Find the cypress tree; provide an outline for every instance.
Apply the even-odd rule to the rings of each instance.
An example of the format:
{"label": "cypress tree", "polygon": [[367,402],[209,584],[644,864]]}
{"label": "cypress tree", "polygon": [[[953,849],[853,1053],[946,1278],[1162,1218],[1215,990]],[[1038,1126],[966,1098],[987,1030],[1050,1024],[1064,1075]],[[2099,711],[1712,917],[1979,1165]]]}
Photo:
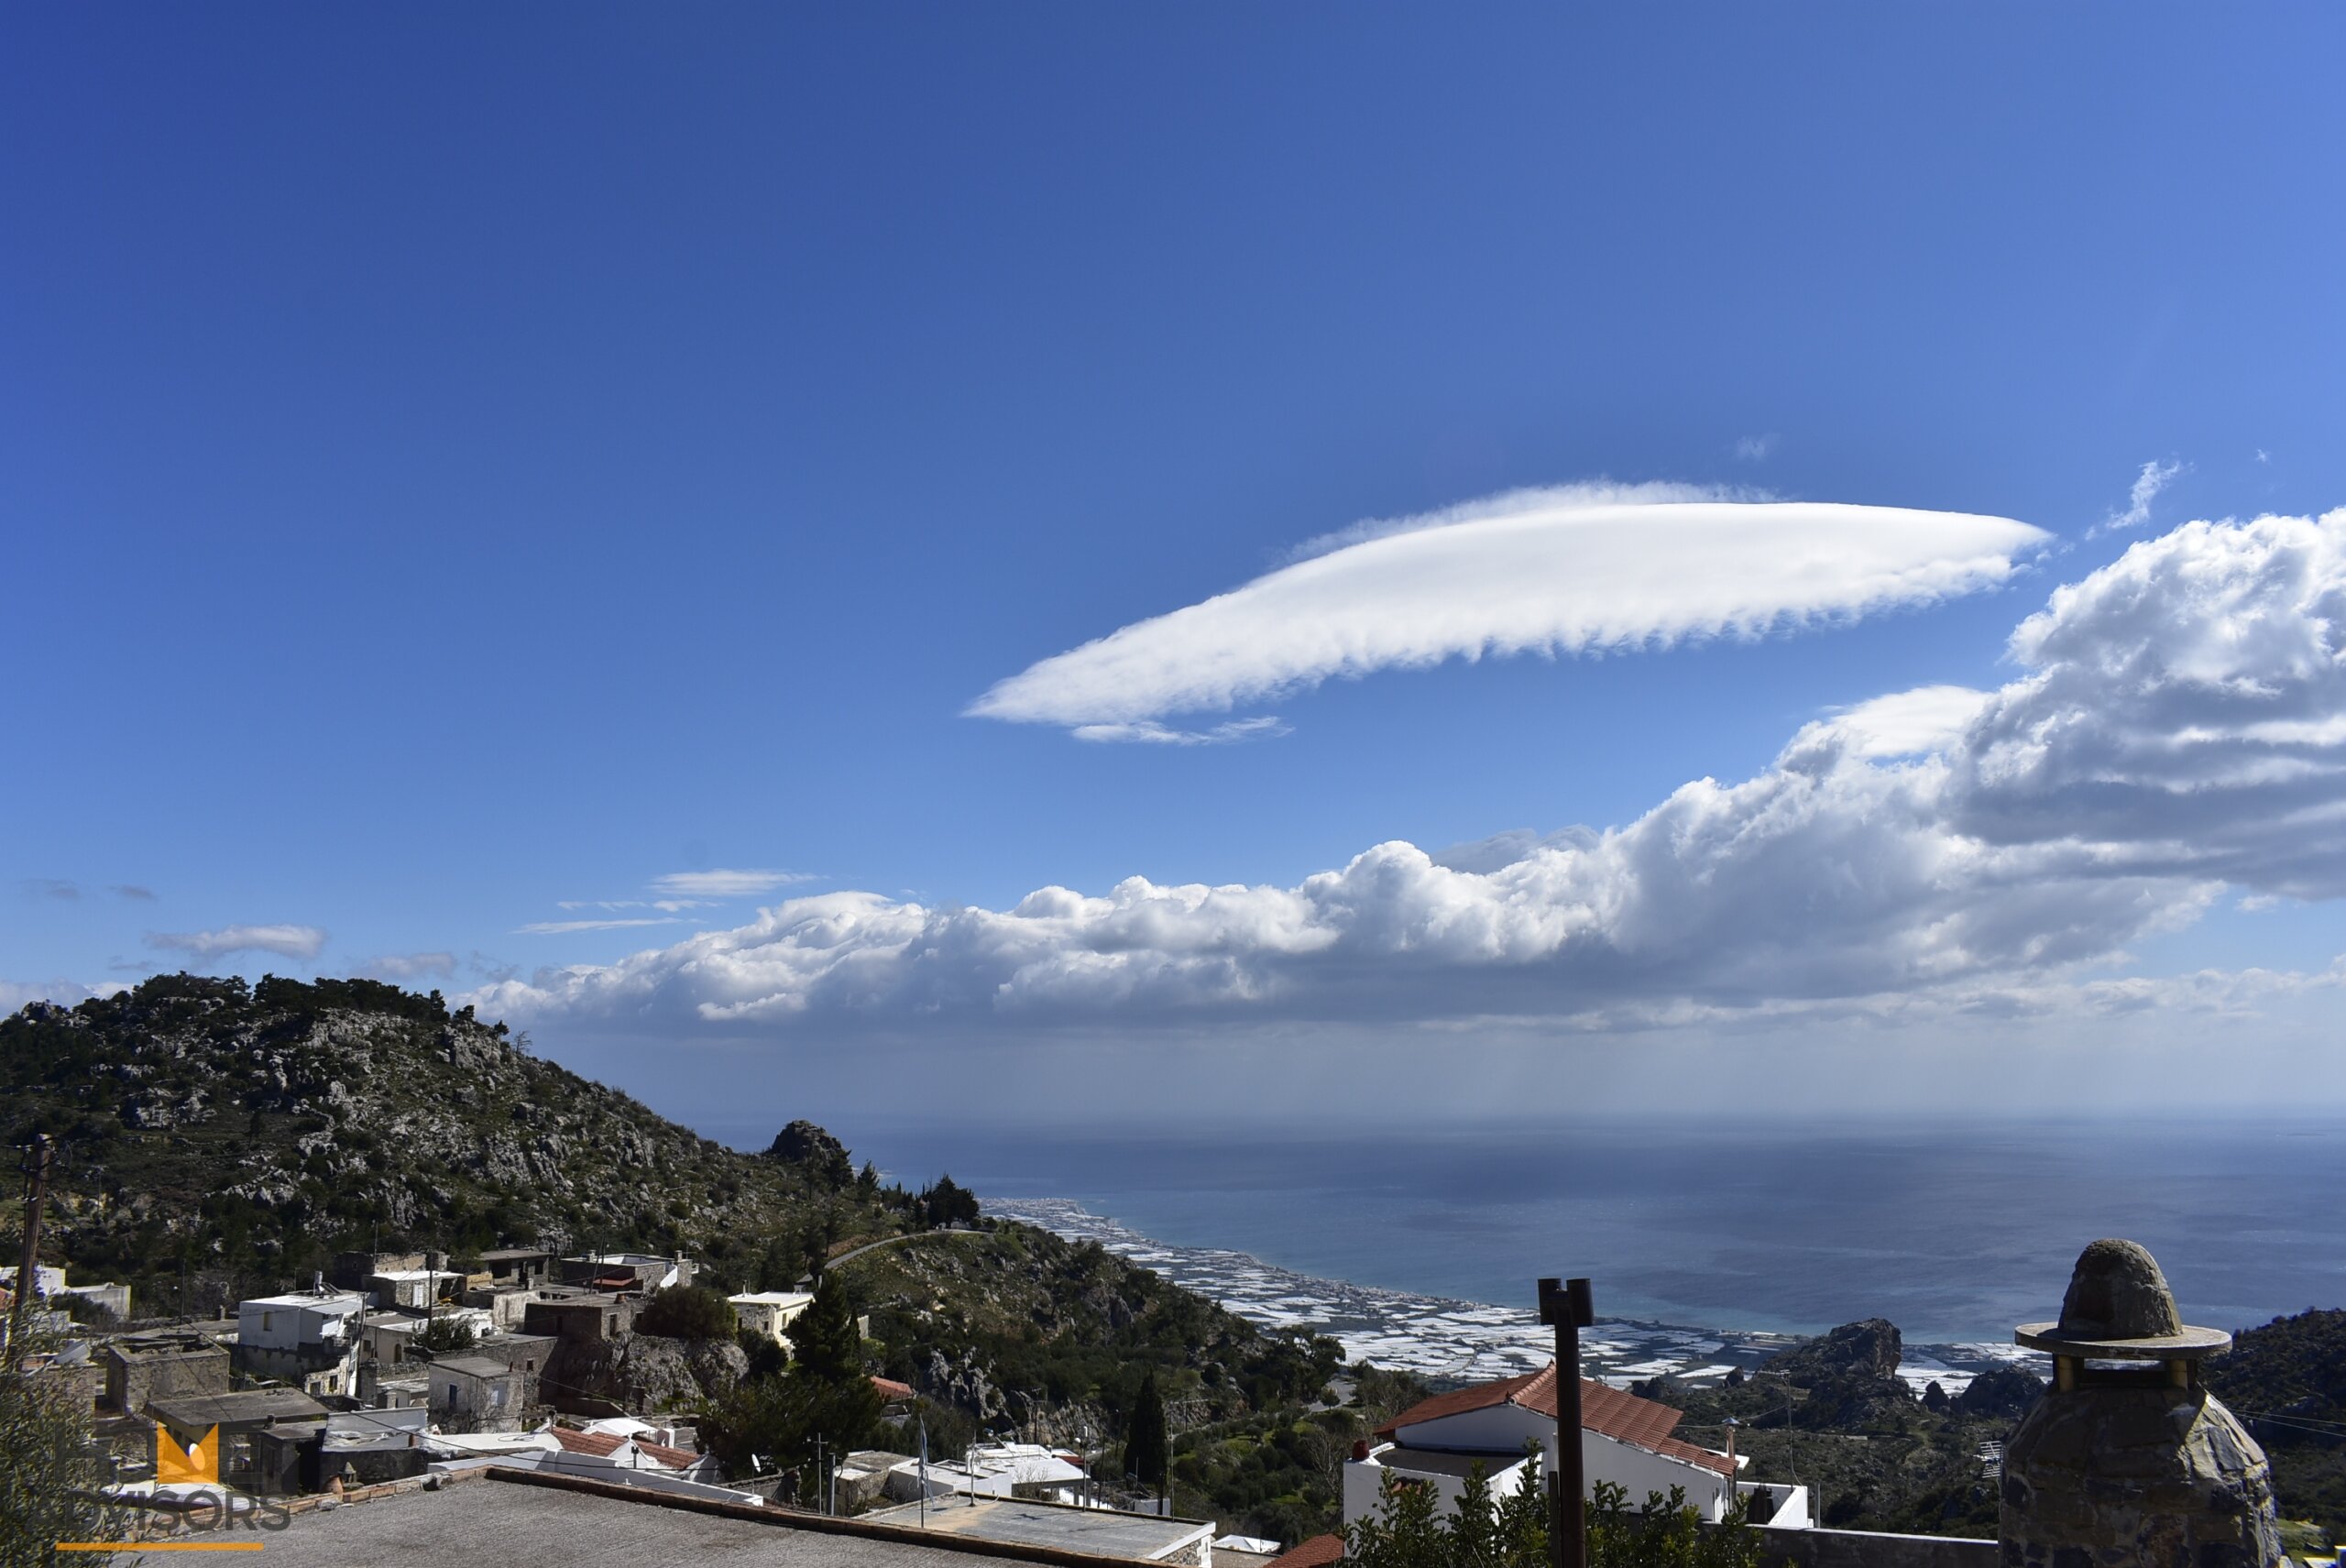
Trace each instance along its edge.
{"label": "cypress tree", "polygon": [[1125,1472],[1147,1485],[1161,1486],[1166,1479],[1169,1462],[1169,1435],[1165,1408],[1159,1391],[1154,1368],[1145,1373],[1128,1425],[1124,1462]]}

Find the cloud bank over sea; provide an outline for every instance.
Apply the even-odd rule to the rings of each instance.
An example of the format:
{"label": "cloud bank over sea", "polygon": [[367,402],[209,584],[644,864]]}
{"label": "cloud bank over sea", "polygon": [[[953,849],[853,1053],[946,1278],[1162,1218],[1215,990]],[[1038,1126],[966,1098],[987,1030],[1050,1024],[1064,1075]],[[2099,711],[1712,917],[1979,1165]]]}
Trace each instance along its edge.
{"label": "cloud bank over sea", "polygon": [[[469,1000],[517,1021],[757,1036],[856,1032],[963,1036],[1112,1024],[1121,1031],[1231,1024],[1535,1022],[1545,1029],[1617,1029],[1854,1010],[1913,1017],[2233,1008],[2337,984],[2339,972],[2215,971],[2163,980],[2095,976],[2138,943],[2193,924],[2220,898],[2320,900],[2346,892],[2346,510],[2322,515],[2187,523],[2055,592],[2009,636],[2014,679],[1991,691],[1939,685],[1891,693],[1802,726],[1766,768],[1741,781],[1694,780],[1618,828],[1516,833],[1435,852],[1396,839],[1293,884],[1164,885],[1136,874],[1099,894],[1044,886],[1007,909],[943,907],[865,891],[784,899],[745,922],[608,964],[546,969],[485,987]],[[1738,630],[1933,597],[2003,578],[2035,531],[1988,519],[1954,519],[1930,563],[1866,556],[1804,601],[1779,590],[1802,572],[1780,568],[1747,598],[1705,581],[1668,614],[1639,602],[1584,622],[1446,620],[1485,582],[1438,580],[1403,641],[1277,642],[1247,662],[1166,654],[1180,615],[1142,624],[1113,656],[1080,650],[994,688],[980,710],[1052,722],[1154,722],[1154,714],[1230,702],[1383,663],[1504,649],[1598,647]],[[1409,528],[1343,543],[1227,596],[1313,594],[1311,573],[1365,572],[1377,593],[1409,576],[1358,552],[1449,545],[1477,528],[1522,534],[1579,527],[1605,507],[1580,507],[1562,524],[1529,502],[1515,513]],[[1820,559],[1846,554],[1836,508],[1803,511]],[[1716,532],[1728,502],[1676,502],[1684,527]]]}

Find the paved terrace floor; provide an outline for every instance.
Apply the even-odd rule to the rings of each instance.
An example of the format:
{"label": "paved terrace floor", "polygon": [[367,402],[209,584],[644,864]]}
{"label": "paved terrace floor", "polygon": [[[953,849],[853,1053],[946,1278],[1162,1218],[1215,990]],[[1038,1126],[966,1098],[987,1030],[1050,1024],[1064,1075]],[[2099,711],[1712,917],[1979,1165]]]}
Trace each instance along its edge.
{"label": "paved terrace floor", "polygon": [[981,1556],[952,1549],[855,1538],[717,1516],[604,1496],[481,1478],[431,1492],[420,1490],[356,1505],[296,1514],[284,1530],[236,1537],[265,1543],[258,1552],[127,1552],[113,1561],[143,1568],[190,1568],[191,1564],[262,1568],[509,1568],[521,1563],[544,1563],[553,1568],[645,1568],[646,1564],[689,1563],[697,1568],[980,1568],[985,1564],[1063,1562],[1050,1557]]}

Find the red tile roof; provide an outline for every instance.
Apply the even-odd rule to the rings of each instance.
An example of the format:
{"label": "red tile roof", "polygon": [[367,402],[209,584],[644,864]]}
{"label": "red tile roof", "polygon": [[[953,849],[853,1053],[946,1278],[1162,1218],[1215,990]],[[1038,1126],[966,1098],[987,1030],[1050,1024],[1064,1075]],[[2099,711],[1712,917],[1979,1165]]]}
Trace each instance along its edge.
{"label": "red tile roof", "polygon": [[[608,1457],[629,1440],[621,1434],[587,1432],[556,1426],[552,1433],[564,1451],[598,1457]],[[681,1471],[699,1462],[700,1455],[638,1438],[636,1447],[641,1453],[657,1464]]]}
{"label": "red tile roof", "polygon": [[1271,1561],[1265,1568],[1323,1568],[1341,1560],[1344,1554],[1345,1543],[1343,1536],[1331,1533],[1308,1539]]}
{"label": "red tile roof", "polygon": [[873,1374],[870,1379],[872,1386],[884,1401],[892,1403],[909,1400],[915,1397],[915,1391],[912,1387],[904,1383]]}
{"label": "red tile roof", "polygon": [[[1583,1427],[1616,1440],[1722,1475],[1734,1474],[1727,1458],[1671,1436],[1683,1415],[1676,1409],[1627,1393],[1604,1383],[1584,1378],[1581,1383]],[[1557,1369],[1552,1362],[1540,1372],[1441,1394],[1418,1404],[1376,1430],[1379,1436],[1392,1439],[1398,1430],[1465,1412],[1511,1404],[1552,1420],[1558,1411]]]}

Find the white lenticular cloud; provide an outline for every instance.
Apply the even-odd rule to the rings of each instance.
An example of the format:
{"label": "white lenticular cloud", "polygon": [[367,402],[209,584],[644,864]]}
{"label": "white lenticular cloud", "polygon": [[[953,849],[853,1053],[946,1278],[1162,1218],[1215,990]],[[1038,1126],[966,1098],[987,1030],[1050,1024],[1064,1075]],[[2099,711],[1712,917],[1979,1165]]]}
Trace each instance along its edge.
{"label": "white lenticular cloud", "polygon": [[677,897],[720,898],[755,896],[789,884],[815,880],[810,874],[783,871],[719,869],[670,873],[653,879],[654,891]]}
{"label": "white lenticular cloud", "polygon": [[2177,528],[2052,596],[2011,638],[2020,676],[1993,693],[1939,686],[1889,695],[1803,726],[1770,765],[1742,782],[1693,781],[1625,827],[1506,835],[1431,854],[1389,841],[1293,885],[1163,885],[1135,876],[1097,895],[1046,886],[1006,910],[935,906],[853,891],[784,901],[752,921],[607,965],[549,969],[476,993],[485,1008],[585,1025],[952,1031],[990,1023],[1010,1030],[1105,1020],[1128,1027],[1216,1018],[1459,1022],[1520,1017],[1573,1028],[1757,1015],[1818,1006],[2023,1012],[2062,988],[2108,1006],[2162,1005],[2160,986],[2077,978],[2144,936],[2185,926],[2225,894],[2314,900],[2346,896],[2346,513]]}
{"label": "white lenticular cloud", "polygon": [[177,950],[203,961],[237,952],[262,951],[304,959],[314,959],[328,938],[323,929],[300,925],[238,925],[214,930],[179,934],[150,933],[144,938],[148,947],[162,950]]}
{"label": "white lenticular cloud", "polygon": [[1432,515],[1348,530],[1324,553],[1296,561],[1231,592],[1123,629],[1000,681],[966,709],[970,716],[1069,726],[1088,739],[1191,743],[1242,735],[1174,729],[1158,722],[1168,714],[1223,710],[1384,669],[1430,666],[1448,659],[1665,646],[1689,639],[1749,635],[1931,602],[1995,586],[2012,576],[2016,557],[2046,543],[2044,532],[2012,519],[1881,507],[1724,499],[1675,487],[1576,488],[1517,491]]}

